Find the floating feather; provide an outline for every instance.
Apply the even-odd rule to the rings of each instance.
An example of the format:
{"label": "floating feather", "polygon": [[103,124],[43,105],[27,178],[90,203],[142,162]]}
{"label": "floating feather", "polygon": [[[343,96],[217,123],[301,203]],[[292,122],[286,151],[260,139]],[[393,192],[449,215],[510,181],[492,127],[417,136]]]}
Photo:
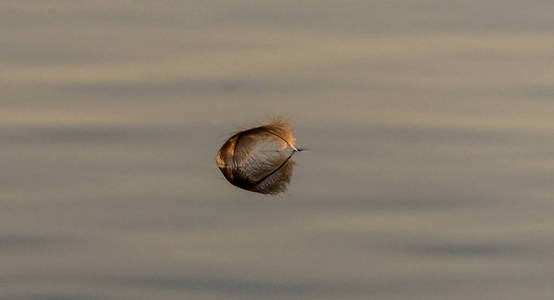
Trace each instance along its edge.
{"label": "floating feather", "polygon": [[280,119],[274,119],[272,123],[238,132],[227,140],[220,149],[216,159],[218,167],[229,182],[236,186],[247,190],[264,194],[277,194],[286,190],[291,177],[294,163],[291,157],[297,152],[302,150],[295,147],[295,139],[291,128],[287,121]]}

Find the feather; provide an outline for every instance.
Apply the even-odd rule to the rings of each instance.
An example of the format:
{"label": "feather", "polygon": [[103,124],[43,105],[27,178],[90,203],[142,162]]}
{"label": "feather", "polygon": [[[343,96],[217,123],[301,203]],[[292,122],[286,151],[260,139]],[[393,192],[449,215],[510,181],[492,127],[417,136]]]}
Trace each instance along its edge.
{"label": "feather", "polygon": [[295,145],[295,139],[291,128],[287,121],[276,117],[270,123],[238,132],[229,138],[219,150],[216,159],[217,165],[225,177],[231,184],[247,190],[264,194],[277,194],[286,191],[291,178],[294,163],[291,156],[300,151]]}

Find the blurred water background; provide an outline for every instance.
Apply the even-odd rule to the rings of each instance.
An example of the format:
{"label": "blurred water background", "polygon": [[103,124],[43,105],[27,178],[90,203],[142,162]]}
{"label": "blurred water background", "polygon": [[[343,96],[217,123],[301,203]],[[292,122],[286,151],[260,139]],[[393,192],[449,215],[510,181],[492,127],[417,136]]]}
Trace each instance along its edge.
{"label": "blurred water background", "polygon": [[[541,0],[419,1],[223,1],[62,1],[0,0],[0,300],[276,299],[554,299],[554,2]],[[295,129],[298,144],[310,150],[294,157],[297,163],[289,191],[275,198],[239,190],[226,182],[215,165],[215,153],[232,132],[267,120],[272,114],[288,118]]]}

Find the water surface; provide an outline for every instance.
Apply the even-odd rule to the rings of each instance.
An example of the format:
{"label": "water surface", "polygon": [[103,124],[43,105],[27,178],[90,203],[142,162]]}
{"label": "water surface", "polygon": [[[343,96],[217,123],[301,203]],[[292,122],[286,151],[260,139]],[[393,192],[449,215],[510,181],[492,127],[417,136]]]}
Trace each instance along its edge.
{"label": "water surface", "polygon": [[[548,299],[554,298],[554,204],[553,200],[554,146],[554,4],[548,1],[345,1],[51,1],[1,1],[0,6],[0,166],[0,298],[21,300],[258,299]],[[272,114],[288,118],[294,127],[298,144],[310,150],[295,156],[296,165],[289,191],[279,197],[268,197],[240,190],[227,183],[215,165],[216,151],[234,131],[266,121]]]}

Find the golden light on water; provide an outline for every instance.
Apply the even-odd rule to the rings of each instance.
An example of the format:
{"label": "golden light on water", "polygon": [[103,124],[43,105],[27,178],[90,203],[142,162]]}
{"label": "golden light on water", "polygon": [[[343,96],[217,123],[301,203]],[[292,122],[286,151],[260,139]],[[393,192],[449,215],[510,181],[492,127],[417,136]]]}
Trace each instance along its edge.
{"label": "golden light on water", "polygon": [[[0,299],[286,299],[552,299],[553,212],[554,48],[554,4],[547,1],[340,1],[150,1],[0,1],[0,139],[2,146],[0,181]],[[310,149],[297,156],[294,176],[287,191],[274,198],[232,187],[214,165],[214,153],[236,132],[262,124],[273,114],[289,120],[301,145]]]}

